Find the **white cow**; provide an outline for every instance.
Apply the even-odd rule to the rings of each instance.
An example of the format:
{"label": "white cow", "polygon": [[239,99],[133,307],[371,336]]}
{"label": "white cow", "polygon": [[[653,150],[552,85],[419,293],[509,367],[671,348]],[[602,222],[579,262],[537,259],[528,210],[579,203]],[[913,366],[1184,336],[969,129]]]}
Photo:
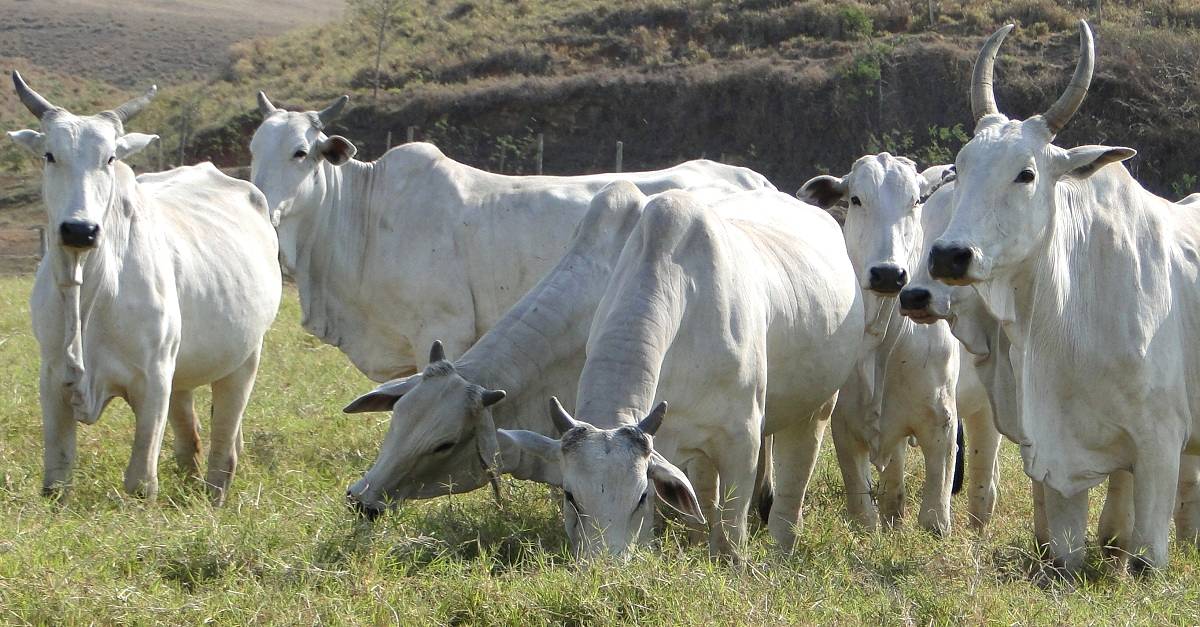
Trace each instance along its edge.
{"label": "white cow", "polygon": [[[914,277],[900,293],[900,312],[920,324],[933,324],[940,320],[946,320],[955,336],[974,357],[974,366],[991,402],[996,429],[1019,445],[1028,439],[1021,430],[1015,379],[1009,353],[1011,345],[998,320],[990,314],[978,293],[970,286],[955,286],[935,281],[930,277],[928,264],[920,263],[914,269]],[[1120,559],[1125,559],[1133,524],[1132,475],[1126,471],[1116,471],[1109,476],[1106,499],[1099,520],[1098,535],[1103,552]],[[927,239],[919,248],[924,251],[945,229],[951,218],[953,182],[931,196],[924,206],[922,229]],[[1040,482],[1032,481],[1035,538],[1040,550],[1049,551],[1049,535],[1044,506],[1044,490]],[[1195,456],[1185,455],[1180,477],[1182,481],[1196,481],[1196,466],[1200,461]],[[1188,205],[1200,200],[1200,194],[1194,194],[1177,202],[1178,205]],[[1186,505],[1176,504],[1180,515],[1191,510]],[[977,481],[972,471],[972,482]]]}
{"label": "white cow", "polygon": [[148,145],[156,136],[124,132],[123,123],[147,105],[155,90],[116,109],[81,118],[49,103],[12,73],[19,98],[41,122],[41,131],[25,130],[9,133],[18,144],[44,159],[43,191],[52,243],[38,270],[31,302],[34,331],[41,350],[40,397],[43,411],[45,451],[44,493],[65,495],[75,458],[76,422],[95,423],[111,398],[123,397],[136,415],[135,443],[123,485],[128,492],[152,498],[156,495],[158,457],[168,417],[175,430],[175,457],[189,476],[199,477],[199,426],[193,410],[193,389],[210,383],[213,388],[213,424],[206,482],[214,502],[223,503],[235,470],[241,419],[257,372],[262,339],[276,313],[282,288],[275,240],[262,194],[249,184],[224,176],[209,164],[138,177],[121,160]]}
{"label": "white cow", "polygon": [[275,107],[260,91],[258,104],[265,119],[252,139],[252,180],[264,193],[277,221],[283,267],[298,283],[306,329],[329,344],[339,347],[364,374],[378,382],[413,373],[422,367],[423,349],[439,338],[454,355],[462,354],[547,272],[560,257],[593,196],[605,185],[616,180],[630,180],[647,194],[670,189],[726,184],[745,189],[773,188],[766,179],[751,170],[700,160],[661,171],[572,177],[504,176],[485,172],[451,160],[429,143],[402,144],[370,164],[353,160],[356,148],[342,136],[327,136],[322,130],[344,107],[347,96],[320,112],[289,112]]}
{"label": "white cow", "polygon": [[[774,435],[775,495],[767,526],[777,543],[790,549],[826,422],[839,388],[852,370],[861,340],[863,320],[861,298],[837,223],[825,212],[774,191],[745,192],[708,205],[685,191],[670,191],[652,200],[628,240],[592,324],[575,407],[591,427],[568,430],[562,442],[530,431],[504,435],[529,452],[562,466],[566,524],[577,554],[625,553],[648,527],[649,509],[642,506],[648,479],[669,481],[668,499],[687,512],[693,512],[675,474],[664,460],[686,469],[711,526],[710,551],[735,557],[745,543],[747,514],[762,435]],[[644,436],[655,430],[634,427],[658,399],[671,399],[672,414],[651,440]]]}
{"label": "white cow", "polygon": [[886,526],[898,524],[904,510],[904,467],[908,437],[915,437],[925,456],[925,482],[918,522],[925,528],[944,535],[950,531],[952,481],[955,470],[956,437],[961,418],[970,448],[969,509],[973,526],[981,529],[990,520],[996,497],[997,456],[1000,438],[992,423],[991,406],[969,356],[952,336],[947,325],[917,325],[899,315],[896,296],[906,284],[912,268],[919,264],[924,226],[929,211],[922,201],[947,180],[948,166],[936,166],[919,173],[913,161],[885,153],[860,157],[845,177],[818,176],[805,183],[797,194],[801,199],[825,207],[848,200],[844,230],[851,259],[863,290],[868,320],[862,364],[842,392],[833,420],[834,441],[846,486],[850,518],[873,530],[877,516],[872,498],[870,461],[880,468],[881,484],[875,495]]}
{"label": "white cow", "polygon": [[1133,149],[1088,145],[1064,151],[1051,143],[1082,102],[1092,75],[1094,54],[1090,28],[1080,22],[1080,61],[1064,95],[1045,113],[1020,122],[999,114],[992,91],[992,68],[999,45],[1012,26],[999,29],[985,44],[975,65],[970,97],[977,122],[974,136],[956,157],[958,179],[951,222],[929,251],[931,276],[954,285],[973,285],[1011,342],[1025,472],[1043,484],[1052,556],[1071,572],[1082,566],[1088,489],[1116,471],[1129,470],[1133,476],[1134,521],[1129,544],[1136,566],[1167,564],[1168,526],[1177,501],[1187,506],[1176,515],[1179,536],[1195,540],[1200,513],[1194,477],[1178,482],[1183,451],[1200,452],[1197,405],[1200,395],[1193,376],[1200,368],[1200,358],[1186,343],[1198,330],[1188,313],[1200,306],[1200,259],[1195,251],[1200,241],[1200,223],[1192,210],[1175,205],[1144,190],[1119,162],[1134,156]]}
{"label": "white cow", "polygon": [[[592,201],[567,250],[557,265],[478,341],[454,362],[447,361],[441,343],[435,343],[425,372],[386,383],[348,404],[346,412],[392,411],[391,424],[374,466],[348,490],[348,499],[362,513],[371,518],[408,499],[432,497],[477,489],[501,471],[523,478],[558,484],[559,467],[511,448],[503,452],[503,468],[495,467],[495,426],[556,434],[545,408],[545,399],[558,390],[574,391],[583,365],[589,326],[622,249],[648,199],[630,182],[616,182],[605,187]],[[715,187],[704,192],[714,198],[741,191],[731,187]],[[484,399],[500,399],[486,390],[504,390],[506,402],[484,406]]]}

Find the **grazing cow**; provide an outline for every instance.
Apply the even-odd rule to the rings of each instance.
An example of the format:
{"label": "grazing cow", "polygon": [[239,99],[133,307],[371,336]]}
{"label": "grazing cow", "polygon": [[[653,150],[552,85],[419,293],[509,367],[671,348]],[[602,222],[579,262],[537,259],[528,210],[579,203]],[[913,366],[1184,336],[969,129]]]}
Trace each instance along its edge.
{"label": "grazing cow", "polygon": [[[503,435],[526,451],[561,466],[565,521],[577,554],[625,553],[648,525],[642,499],[648,476],[661,485],[661,476],[673,476],[666,499],[692,514],[689,497],[676,498],[681,482],[653,453],[687,470],[710,528],[710,552],[735,557],[744,545],[748,509],[762,435],[774,437],[775,493],[767,527],[781,546],[792,548],[807,486],[837,391],[853,368],[864,331],[861,298],[837,223],[826,213],[775,191],[745,192],[708,205],[685,191],[670,191],[651,200],[629,238],[592,323],[576,404],[578,414],[599,429],[571,427],[560,441],[530,431]],[[673,417],[657,429],[634,426],[662,397],[671,399]],[[608,447],[623,454],[601,455]]]}
{"label": "grazing cow", "polygon": [[[501,471],[519,478],[558,484],[559,467],[511,448],[502,452],[503,467],[495,467],[495,426],[555,434],[554,427],[544,410],[546,398],[557,390],[574,390],[582,370],[589,326],[622,249],[648,199],[630,182],[616,182],[605,187],[592,201],[561,261],[500,320],[455,362],[448,361],[441,343],[434,343],[425,372],[386,383],[348,404],[345,412],[392,411],[391,425],[373,467],[347,491],[348,500],[363,514],[372,518],[410,498],[426,498],[478,489]],[[740,191],[731,187],[715,187],[704,192],[715,198]],[[484,405],[485,400],[499,401],[500,396],[487,390],[504,390],[505,403]]]}
{"label": "grazing cow", "polygon": [[199,425],[193,410],[193,389],[210,383],[212,387],[213,421],[206,484],[215,503],[223,503],[235,470],[241,421],[257,371],[262,339],[276,313],[282,291],[276,244],[263,195],[251,185],[225,176],[208,164],[137,177],[121,160],[147,146],[157,136],[124,132],[124,123],[148,104],[155,90],[110,111],[79,117],[48,102],[12,73],[19,98],[41,122],[41,131],[25,130],[9,133],[18,144],[44,159],[43,192],[53,244],[39,266],[31,300],[34,332],[41,349],[40,391],[45,447],[44,493],[65,495],[75,458],[75,422],[94,424],[111,398],[123,397],[137,416],[133,452],[123,481],[126,491],[153,499],[156,494],[158,457],[168,417],[175,431],[175,458],[190,476],[199,477]]}
{"label": "grazing cow", "polygon": [[1134,521],[1128,546],[1135,567],[1167,565],[1168,526],[1177,502],[1186,506],[1177,513],[1178,536],[1195,540],[1200,511],[1194,480],[1179,482],[1182,452],[1200,453],[1197,405],[1200,393],[1191,376],[1200,369],[1200,357],[1187,348],[1186,339],[1197,332],[1189,313],[1200,306],[1198,289],[1200,228],[1194,214],[1144,190],[1120,162],[1136,154],[1128,147],[1086,146],[1065,150],[1051,143],[1083,101],[1092,77],[1094,54],[1090,29],[1080,21],[1080,60],[1065,92],[1046,113],[1014,121],[999,113],[992,91],[992,69],[1000,43],[1013,26],[999,29],[983,46],[973,72],[971,102],[977,123],[973,137],[956,157],[957,185],[950,224],[929,251],[930,274],[951,285],[972,285],[1011,342],[1025,473],[1042,484],[1052,557],[1070,572],[1083,565],[1088,489],[1118,470],[1132,471]]}
{"label": "grazing cow", "polygon": [[252,181],[263,191],[277,223],[282,265],[298,284],[306,329],[329,344],[339,347],[362,373],[379,382],[417,372],[424,347],[441,338],[452,355],[462,354],[549,270],[562,253],[593,196],[610,181],[629,180],[647,194],[671,189],[726,184],[745,189],[773,188],[765,178],[747,169],[700,160],[653,172],[568,177],[504,176],[485,172],[451,160],[429,143],[402,144],[370,164],[354,160],[355,147],[342,136],[327,136],[322,130],[347,104],[344,96],[322,112],[290,112],[277,108],[260,91],[259,108],[265,119],[252,138]]}
{"label": "grazing cow", "polygon": [[945,325],[917,325],[899,315],[895,299],[919,261],[923,231],[930,211],[923,201],[949,179],[949,166],[936,166],[919,173],[913,161],[885,153],[860,157],[845,177],[818,176],[805,183],[797,194],[801,199],[827,208],[848,199],[844,229],[849,253],[864,294],[868,323],[863,363],[842,392],[833,420],[834,441],[846,486],[850,518],[873,530],[877,520],[870,488],[870,462],[881,468],[881,483],[875,496],[886,526],[897,525],[904,511],[904,468],[908,437],[915,437],[925,456],[925,482],[918,523],[939,534],[950,533],[952,480],[962,470],[956,462],[956,436],[962,419],[971,447],[969,509],[973,526],[981,529],[990,520],[996,497],[997,456],[1000,438],[992,423],[991,406],[971,360]]}

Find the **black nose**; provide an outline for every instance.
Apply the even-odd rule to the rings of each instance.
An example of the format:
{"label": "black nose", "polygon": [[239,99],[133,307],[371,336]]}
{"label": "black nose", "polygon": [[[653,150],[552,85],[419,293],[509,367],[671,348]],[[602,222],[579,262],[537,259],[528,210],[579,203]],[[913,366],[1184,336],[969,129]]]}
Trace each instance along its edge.
{"label": "black nose", "polygon": [[907,283],[908,279],[906,270],[894,264],[880,264],[869,269],[869,288],[873,291],[884,294],[897,294]]}
{"label": "black nose", "polygon": [[62,222],[59,231],[62,245],[77,248],[93,248],[96,244],[100,229],[99,225],[92,222],[71,220]]}
{"label": "black nose", "polygon": [[346,495],[347,504],[349,508],[363,518],[369,521],[374,521],[382,514],[383,510],[379,508],[370,506],[364,503],[352,494],[350,490],[347,490]]}
{"label": "black nose", "polygon": [[908,310],[912,311],[923,310],[929,306],[931,299],[931,294],[929,290],[924,288],[908,287],[901,291],[900,296],[900,304],[902,310]]}
{"label": "black nose", "polygon": [[959,245],[939,245],[935,244],[930,251],[929,260],[929,265],[931,276],[936,279],[961,279],[965,278],[973,256],[972,252],[969,248]]}

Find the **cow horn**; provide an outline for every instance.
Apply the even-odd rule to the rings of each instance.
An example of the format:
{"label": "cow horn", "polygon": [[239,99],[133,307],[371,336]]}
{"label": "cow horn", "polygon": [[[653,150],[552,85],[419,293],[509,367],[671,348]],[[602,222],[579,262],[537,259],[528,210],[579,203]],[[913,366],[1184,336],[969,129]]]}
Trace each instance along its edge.
{"label": "cow horn", "polygon": [[1080,43],[1079,58],[1073,75],[1069,84],[1064,92],[1056,102],[1042,116],[1052,135],[1057,134],[1066,124],[1079,108],[1087,93],[1094,70],[1094,47],[1092,33],[1085,20],[1080,20]]}
{"label": "cow horn", "polygon": [[550,415],[555,426],[561,435],[581,424],[569,415],[556,397],[551,397],[549,404]]}
{"label": "cow horn", "polygon": [[123,125],[138,114],[143,109],[147,106],[157,93],[157,85],[153,85],[143,94],[126,102],[111,111]]}
{"label": "cow horn", "polygon": [[33,115],[39,119],[47,112],[58,108],[27,85],[21,76],[19,72],[14,70],[12,73],[12,78],[15,88],[20,100]]}
{"label": "cow horn", "polygon": [[429,364],[433,364],[445,360],[446,358],[443,343],[439,340],[435,340],[431,348],[428,361]]}
{"label": "cow horn", "polygon": [[344,95],[340,97],[329,106],[318,113],[318,116],[322,124],[327,124],[339,116],[349,100],[349,95]]}
{"label": "cow horn", "polygon": [[639,422],[638,427],[640,430],[649,435],[654,435],[661,425],[667,410],[667,401],[662,401],[644,418]]}
{"label": "cow horn", "polygon": [[993,73],[994,63],[1000,47],[1007,34],[1014,28],[1014,24],[1008,24],[995,31],[985,42],[980,51],[973,68],[972,83],[970,95],[973,115],[977,123],[984,116],[999,113],[993,90]]}
{"label": "cow horn", "polygon": [[260,90],[257,95],[257,103],[260,114],[265,117],[270,115],[279,109],[269,100],[264,91]]}

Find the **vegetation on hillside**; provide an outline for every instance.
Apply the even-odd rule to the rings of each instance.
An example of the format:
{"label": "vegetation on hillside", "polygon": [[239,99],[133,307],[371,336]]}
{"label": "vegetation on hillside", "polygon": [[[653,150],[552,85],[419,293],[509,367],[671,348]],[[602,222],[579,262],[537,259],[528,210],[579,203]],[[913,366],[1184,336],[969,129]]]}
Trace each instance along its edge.
{"label": "vegetation on hillside", "polygon": [[[354,139],[366,159],[382,154],[388,138],[398,144],[412,125],[417,138],[434,141],[453,157],[488,169],[519,173],[534,169],[536,134],[545,133],[547,172],[566,173],[607,169],[612,165],[613,141],[624,140],[626,168],[659,167],[682,159],[708,156],[755,167],[787,190],[818,170],[841,170],[865,150],[896,149],[925,160],[947,160],[971,131],[965,86],[978,43],[998,25],[1014,20],[1019,26],[1006,44],[998,69],[998,93],[1003,110],[1023,117],[1047,107],[1069,75],[1076,48],[1076,18],[1089,18],[1097,31],[1097,76],[1088,103],[1059,140],[1065,145],[1103,141],[1133,146],[1142,153],[1130,166],[1154,191],[1173,195],[1191,192],[1196,179],[1184,147],[1200,142],[1200,124],[1193,112],[1200,90],[1193,78],[1200,52],[1200,2],[1193,0],[984,0],[839,0],[638,0],[613,4],[584,0],[419,0],[404,3],[395,33],[382,48],[380,104],[371,107],[377,46],[370,25],[349,20],[233,46],[227,71],[212,81],[169,87],[138,125],[163,135],[168,163],[212,158],[224,166],[246,163],[248,138],[258,122],[253,93],[265,88],[277,104],[317,108],[344,92],[354,95],[350,112],[333,130]],[[16,158],[0,151],[0,164],[14,165]]]}

